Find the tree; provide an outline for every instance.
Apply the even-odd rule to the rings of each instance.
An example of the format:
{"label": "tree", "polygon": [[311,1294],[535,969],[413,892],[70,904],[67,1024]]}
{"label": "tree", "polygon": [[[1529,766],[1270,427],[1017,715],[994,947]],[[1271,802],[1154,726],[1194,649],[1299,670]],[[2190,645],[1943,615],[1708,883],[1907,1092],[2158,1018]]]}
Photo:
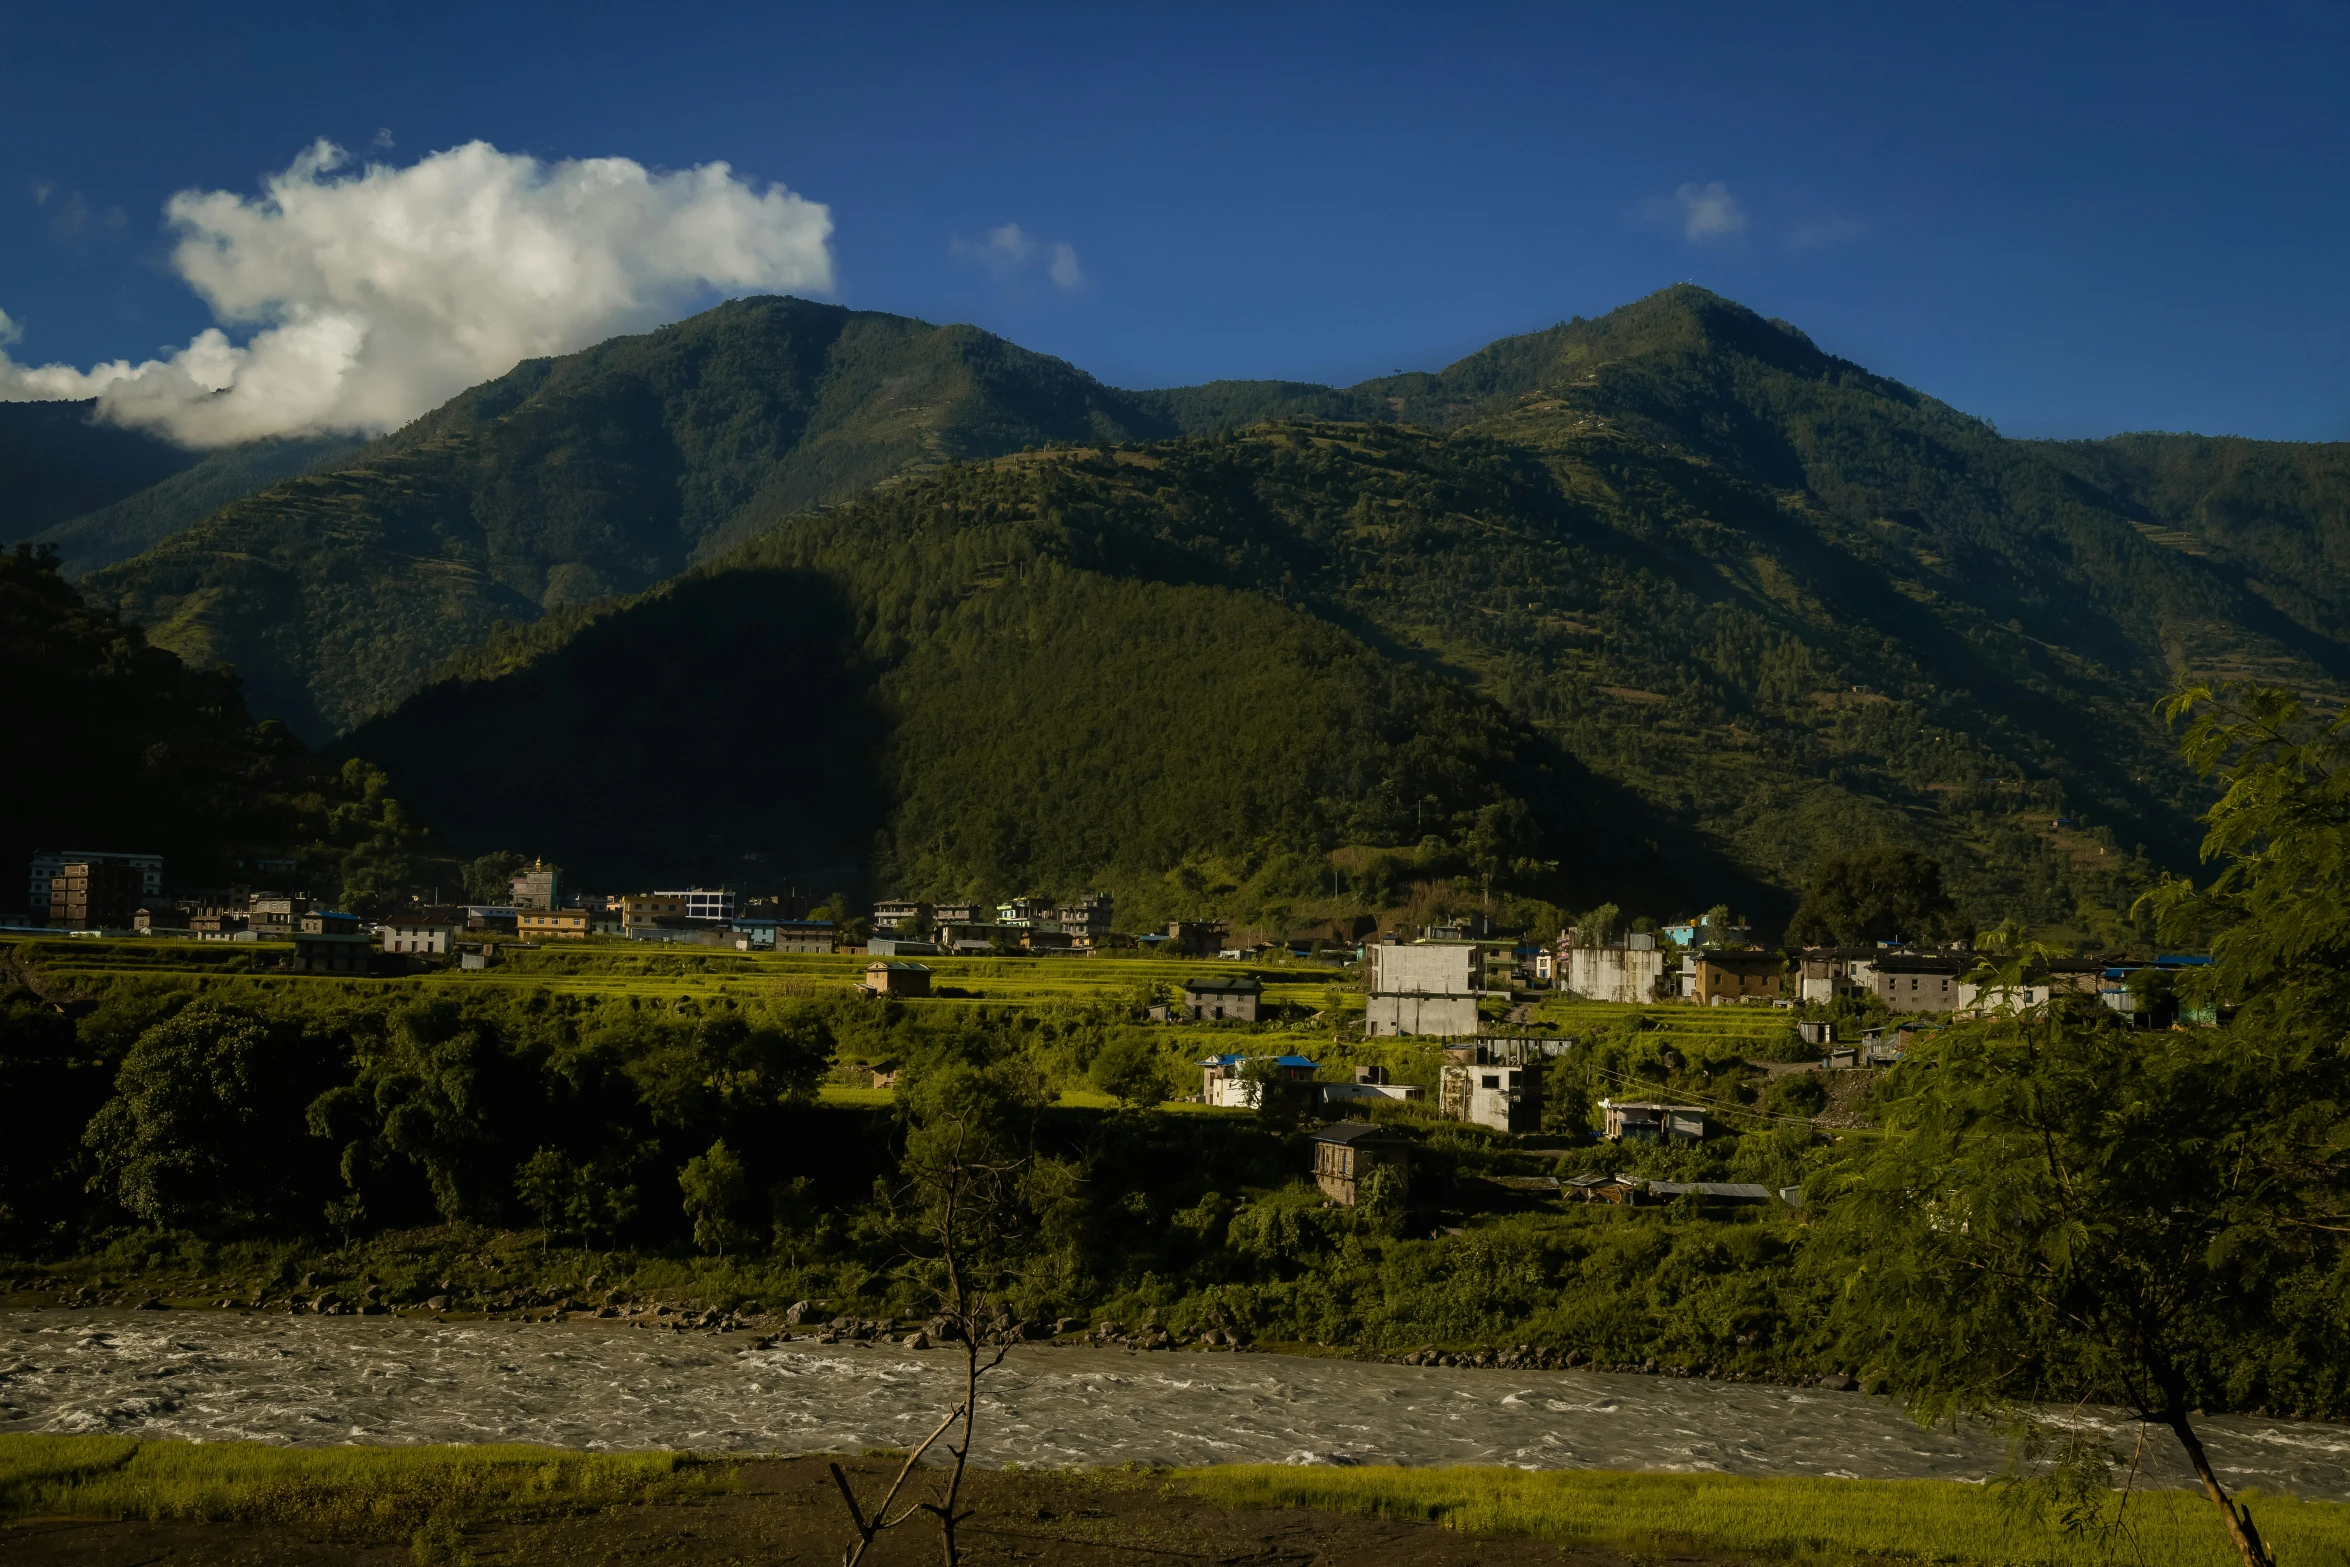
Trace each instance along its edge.
{"label": "tree", "polygon": [[1955,908],[1943,888],[1940,862],[1912,849],[1882,845],[1873,848],[1827,856],[1816,866],[1786,936],[1797,943],[1853,945],[1896,939],[1929,939],[1942,933]]}
{"label": "tree", "polygon": [[2218,1485],[2193,1426],[2192,1412],[2241,1400],[2245,1368],[2289,1362],[2341,1332],[2325,1322],[2296,1319],[2291,1305],[2335,1265],[2336,1241],[2309,1225],[2296,1196],[2290,1106],[2277,1102],[2278,1080],[2217,1031],[2139,1035],[2108,1019],[2061,1016],[1962,1029],[1899,1066],[1879,1093],[1885,1140],[1851,1154],[1831,1183],[1818,1233],[1838,1285],[1840,1338],[1855,1358],[1926,1417],[2007,1410],[2018,1404],[2084,1399],[2124,1403],[2173,1432],[2249,1565],[2267,1562],[2249,1517]]}
{"label": "tree", "polygon": [[2208,813],[2204,857],[2223,866],[2208,886],[2171,878],[2145,902],[2168,933],[2216,929],[2211,968],[2189,981],[2194,998],[2239,1009],[2228,1027],[2134,1034],[2094,1009],[2012,1019],[1954,1032],[1896,1068],[1879,1097],[1887,1136],[1850,1154],[1832,1185],[1818,1232],[1838,1283],[1842,1340],[1925,1415],[2056,1398],[2123,1401],[2173,1432],[2248,1567],[2271,1560],[2247,1509],[2226,1496],[2205,1456],[2192,1417],[2202,1407],[2323,1406],[2343,1396],[2350,1336],[2336,1308],[2350,1222],[2350,1027],[2350,773],[2350,717],[2310,726],[2291,692],[2197,689],[2174,698],[2171,716],[2189,720],[2183,752],[2224,790]]}
{"label": "tree", "polygon": [[[1037,1159],[1033,1139],[1044,1096],[1032,1071],[1015,1058],[991,1058],[990,1040],[964,1037],[959,1054],[919,1062],[900,1078],[900,1103],[907,1125],[901,1184],[891,1199],[903,1248],[900,1272],[930,1296],[936,1306],[935,1327],[962,1352],[963,1374],[958,1400],[905,1459],[877,1506],[867,1510],[837,1463],[830,1471],[858,1534],[843,1554],[844,1567],[856,1567],[880,1534],[925,1513],[939,1525],[943,1567],[959,1564],[958,1527],[972,1515],[960,1498],[977,1422],[979,1382],[1023,1336],[1012,1302],[1042,1238],[1045,1211],[1066,1200],[1059,1167]],[[899,1507],[897,1502],[926,1453],[942,1446],[949,1460],[927,1499]]]}
{"label": "tree", "polygon": [[463,881],[468,898],[479,905],[505,905],[512,899],[511,878],[530,863],[530,857],[516,852],[502,850],[485,854],[466,863],[463,868]]}
{"label": "tree", "polygon": [[691,1222],[694,1243],[705,1251],[723,1255],[748,1243],[749,1233],[740,1219],[749,1197],[749,1182],[742,1162],[721,1139],[686,1164],[678,1174],[685,1213]]}
{"label": "tree", "polygon": [[1576,945],[1594,948],[1604,946],[1615,938],[1621,918],[1621,908],[1611,901],[1581,915],[1576,922],[1575,937]]}
{"label": "tree", "polygon": [[299,1137],[306,1071],[295,1036],[242,1009],[198,1001],[142,1033],[128,1051],[116,1076],[115,1092],[88,1125],[83,1140],[96,1156],[99,1169],[90,1184],[148,1223],[211,1230],[235,1228],[263,1216],[310,1173],[307,1144]]}
{"label": "tree", "polygon": [[638,1190],[627,1176],[631,1155],[642,1156],[649,1148],[608,1154],[602,1158],[574,1162],[554,1148],[540,1147],[516,1169],[515,1192],[543,1228],[542,1251],[555,1231],[570,1230],[587,1242],[599,1236],[609,1238],[630,1222],[637,1210]]}
{"label": "tree", "polygon": [[1167,1078],[1156,1045],[1144,1035],[1122,1030],[1111,1037],[1096,1054],[1087,1074],[1095,1088],[1130,1109],[1157,1105],[1167,1099]]}

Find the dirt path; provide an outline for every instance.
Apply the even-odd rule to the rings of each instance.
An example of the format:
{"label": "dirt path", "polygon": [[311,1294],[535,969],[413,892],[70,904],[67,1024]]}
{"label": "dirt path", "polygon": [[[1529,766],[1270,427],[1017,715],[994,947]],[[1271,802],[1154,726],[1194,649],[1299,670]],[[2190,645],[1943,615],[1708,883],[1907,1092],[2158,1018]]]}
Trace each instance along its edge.
{"label": "dirt path", "polygon": [[[1117,1473],[1087,1477],[991,1472],[977,1475],[972,1494],[980,1515],[965,1525],[965,1559],[975,1567],[1192,1567],[1630,1567],[1625,1558],[1522,1540],[1477,1540],[1431,1525],[1290,1509],[1229,1511],[1188,1498],[1154,1475]],[[487,1567],[620,1567],[641,1562],[669,1567],[834,1566],[850,1530],[822,1460],[798,1459],[747,1464],[740,1492],[693,1503],[636,1507],[598,1516],[469,1530],[462,1551],[438,1553],[442,1561],[473,1560]],[[0,1555],[14,1567],[408,1567],[431,1558],[404,1541],[363,1546],[254,1524],[33,1520],[0,1531]],[[939,1559],[935,1531],[909,1523],[866,1558],[871,1567],[926,1567]],[[863,1491],[879,1489],[882,1464],[850,1464]],[[1725,1558],[1666,1557],[1687,1567],[1729,1567]]]}

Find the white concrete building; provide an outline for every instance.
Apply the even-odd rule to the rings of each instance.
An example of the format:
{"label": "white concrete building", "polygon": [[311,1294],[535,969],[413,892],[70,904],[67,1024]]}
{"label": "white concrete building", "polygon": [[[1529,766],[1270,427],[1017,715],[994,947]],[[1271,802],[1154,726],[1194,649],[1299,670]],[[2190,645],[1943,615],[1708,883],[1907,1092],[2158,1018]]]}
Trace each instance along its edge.
{"label": "white concrete building", "polygon": [[1669,954],[1660,948],[1653,934],[1632,934],[1618,942],[1596,947],[1576,945],[1566,948],[1565,988],[1586,999],[1623,1004],[1645,1004],[1659,999],[1659,984],[1667,975]]}
{"label": "white concrete building", "polygon": [[380,926],[381,950],[386,953],[425,955],[446,955],[462,933],[462,927],[453,923],[391,920]]}
{"label": "white concrete building", "polygon": [[1473,942],[1377,943],[1365,947],[1366,1034],[1371,1037],[1421,1036],[1472,1037],[1478,1030],[1477,993],[1481,973],[1480,950]]}

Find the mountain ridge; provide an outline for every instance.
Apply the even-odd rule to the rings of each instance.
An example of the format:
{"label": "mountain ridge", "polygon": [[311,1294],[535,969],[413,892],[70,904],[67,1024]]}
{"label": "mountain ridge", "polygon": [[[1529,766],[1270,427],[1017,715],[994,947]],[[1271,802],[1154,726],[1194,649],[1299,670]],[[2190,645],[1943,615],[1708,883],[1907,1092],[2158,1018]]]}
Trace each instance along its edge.
{"label": "mountain ridge", "polygon": [[[1624,835],[1655,861],[1677,846],[1687,874],[1647,881],[1738,890],[1776,908],[1819,852],[1891,838],[1925,842],[1948,857],[1964,905],[1988,925],[2009,912],[2112,936],[2151,865],[2191,863],[2198,785],[2176,764],[2150,704],[2176,678],[2235,669],[2336,691],[2345,654],[2230,578],[2163,547],[2071,473],[1943,403],[1821,352],[1802,335],[1700,291],[1683,291],[1507,344],[1457,371],[1380,381],[1341,407],[1373,421],[1275,418],[1234,433],[1031,453],[954,466],[782,526],[693,572],[808,571],[836,584],[859,621],[862,680],[883,708],[917,715],[878,742],[889,812],[861,867],[877,887],[943,893],[973,880],[1068,877],[1049,854],[1008,861],[960,841],[960,820],[987,816],[990,790],[925,805],[933,777],[986,776],[997,793],[1023,788],[1003,744],[1060,756],[1076,730],[1109,777],[1115,737],[1156,733],[1141,711],[1110,701],[1081,724],[1044,727],[971,676],[1000,656],[954,629],[952,606],[1005,591],[1008,567],[908,597],[894,570],[953,580],[928,560],[983,514],[1022,529],[999,553],[1105,579],[1220,590],[1314,617],[1393,666],[1411,666],[1471,692],[1609,798]],[[1641,878],[1559,824],[1543,800],[1504,790],[1539,819],[1504,859],[1558,870],[1503,875],[1505,893],[1570,902]],[[1112,876],[1138,908],[1183,909],[1162,881],[1202,854],[1237,898],[1312,907],[1309,879],[1235,838],[1187,850],[1163,834],[1162,866]],[[561,652],[566,631],[520,631],[449,666],[433,704],[501,703],[500,683]],[[402,708],[344,742],[408,779],[427,815],[450,810],[405,758],[415,713]],[[890,775],[887,758],[961,721],[935,691],[955,690],[1000,733]],[[1476,808],[1445,805],[1420,868],[1438,879],[1467,874]],[[1110,660],[1154,635],[1150,623],[1108,616],[1099,631]],[[1325,830],[1299,853],[1361,860],[1401,845],[1340,841]],[[597,610],[599,636],[626,644],[631,607]],[[494,831],[458,812],[440,817],[456,837]],[[767,698],[733,685],[737,710],[757,715]],[[1079,840],[1095,826],[1070,820],[1045,836]]]}

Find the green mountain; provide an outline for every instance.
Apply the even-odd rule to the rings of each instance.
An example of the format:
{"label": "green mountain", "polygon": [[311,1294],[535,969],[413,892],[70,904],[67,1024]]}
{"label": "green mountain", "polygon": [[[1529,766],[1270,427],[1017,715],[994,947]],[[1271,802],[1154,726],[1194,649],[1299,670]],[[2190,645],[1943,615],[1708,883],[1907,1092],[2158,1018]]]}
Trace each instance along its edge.
{"label": "green mountain", "polygon": [[649,587],[795,513],[852,497],[885,480],[1046,441],[1161,438],[1210,422],[1251,419],[1276,402],[1330,396],[1324,389],[1231,385],[1143,395],[1116,392],[1069,366],[975,330],[776,297],[732,302],[678,325],[555,360],[531,361],[324,470],[287,479],[231,503],[138,556],[95,572],[86,585],[189,659],[235,665],[257,704],[312,738],[327,736],[404,697],[440,659],[507,623]]}
{"label": "green mountain", "polygon": [[198,886],[253,876],[238,860],[290,854],[303,829],[295,798],[311,785],[311,758],[280,725],[253,721],[231,675],[191,669],[111,613],[88,605],[58,573],[54,558],[21,545],[0,556],[0,697],[22,742],[21,764],[0,769],[0,862],[10,879],[0,890],[0,911],[25,909],[25,861],[36,851],[61,848],[162,854],[173,885]]}
{"label": "green mountain", "polygon": [[256,492],[277,480],[327,465],[361,448],[363,440],[349,435],[313,435],[261,439],[213,452],[143,489],[43,529],[34,540],[56,546],[62,573],[72,579],[145,551],[221,507]]}
{"label": "green mountain", "polygon": [[2195,559],[2264,602],[2300,629],[2332,643],[2350,640],[2350,443],[2291,443],[2167,434],[2132,434],[2094,442],[2046,443],[2039,452],[2088,486],[2150,541]]}
{"label": "green mountain", "polygon": [[[1220,391],[1192,403],[1193,423],[1305,407],[1235,433],[1028,453],[949,468],[780,525],[640,602],[512,631],[444,667],[442,682],[347,739],[457,842],[541,851],[609,879],[724,870],[716,856],[929,894],[1110,885],[1140,914],[1242,905],[1309,919],[1440,896],[1452,881],[1560,902],[1750,900],[1767,919],[1820,853],[1890,839],[1937,851],[1966,915],[2112,934],[2149,863],[2191,859],[2198,788],[2174,761],[2151,704],[2180,678],[2247,673],[2338,692],[2350,649],[2229,561],[2176,548],[2117,473],[2092,475],[2078,451],[2019,442],[1702,290],[1678,287],[1611,314],[1497,344],[1446,370],[1351,388]],[[533,769],[593,781],[594,806],[528,788]],[[741,770],[696,768],[696,745],[717,745]],[[863,741],[853,777],[830,760],[852,733]]]}
{"label": "green mountain", "polygon": [[56,525],[98,508],[108,506],[196,464],[201,454],[180,448],[147,433],[95,421],[95,401],[0,403],[0,526],[7,530],[0,543],[34,540]]}

